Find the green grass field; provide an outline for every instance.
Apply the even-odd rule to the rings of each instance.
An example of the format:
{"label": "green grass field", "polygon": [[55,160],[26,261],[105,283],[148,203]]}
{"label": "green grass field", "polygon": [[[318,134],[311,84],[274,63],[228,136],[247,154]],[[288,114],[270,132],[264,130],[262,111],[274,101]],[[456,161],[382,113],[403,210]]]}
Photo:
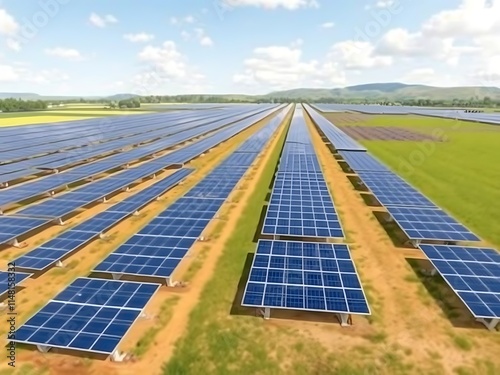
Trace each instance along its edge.
{"label": "green grass field", "polygon": [[360,125],[395,126],[409,128],[415,131],[443,135],[447,141],[441,142],[363,141],[362,143],[376,156],[411,183],[437,204],[443,208],[481,237],[500,248],[500,232],[498,228],[500,221],[500,126],[425,117],[393,116],[375,116],[360,123],[350,123],[345,125]]}

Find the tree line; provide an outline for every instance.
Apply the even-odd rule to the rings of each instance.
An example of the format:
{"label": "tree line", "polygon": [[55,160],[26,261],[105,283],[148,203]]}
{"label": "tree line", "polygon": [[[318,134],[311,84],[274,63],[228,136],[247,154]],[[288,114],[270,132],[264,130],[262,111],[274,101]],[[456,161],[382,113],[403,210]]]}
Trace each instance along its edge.
{"label": "tree line", "polygon": [[30,111],[34,111],[47,109],[49,103],[41,100],[32,101],[34,100],[25,100],[9,98],[7,99],[0,99],[0,111],[5,112],[13,112]]}

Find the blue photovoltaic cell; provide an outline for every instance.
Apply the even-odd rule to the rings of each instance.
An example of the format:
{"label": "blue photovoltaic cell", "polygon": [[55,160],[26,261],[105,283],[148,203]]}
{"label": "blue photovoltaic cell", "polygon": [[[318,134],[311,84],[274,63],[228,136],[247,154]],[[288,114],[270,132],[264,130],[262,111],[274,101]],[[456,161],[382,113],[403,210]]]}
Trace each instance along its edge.
{"label": "blue photovoltaic cell", "polygon": [[431,240],[454,241],[479,241],[479,238],[445,212],[439,209],[408,207],[386,207],[390,214],[410,239],[415,240]]}
{"label": "blue photovoltaic cell", "polygon": [[16,272],[0,271],[0,296],[2,296],[10,290],[13,290],[17,286],[23,281],[33,275],[32,274],[20,272]]}
{"label": "blue photovoltaic cell", "polygon": [[439,245],[419,245],[420,249],[424,252],[438,272],[439,272],[454,291],[461,299],[476,318],[500,318],[500,254],[495,249],[457,246]]}
{"label": "blue photovoltaic cell", "polygon": [[0,244],[3,244],[15,239],[19,236],[23,235],[49,222],[50,221],[46,219],[36,218],[29,218],[9,216],[0,216]]}
{"label": "blue photovoltaic cell", "polygon": [[165,218],[189,218],[212,219],[224,202],[224,199],[197,198],[185,197],[179,199],[169,207],[169,209],[161,213],[158,217]]}
{"label": "blue photovoltaic cell", "polygon": [[381,204],[387,207],[390,206],[419,207],[438,208],[429,199],[401,178],[391,172],[386,173],[372,172],[359,172],[358,175],[363,183],[373,194]]}
{"label": "blue photovoltaic cell", "polygon": [[339,153],[342,157],[349,165],[352,170],[356,172],[363,171],[390,172],[392,172],[375,158],[366,152],[352,151],[339,151]]}
{"label": "blue photovoltaic cell", "polygon": [[343,313],[362,314],[369,315],[370,311],[358,276],[347,245],[322,243],[259,240],[242,301],[242,306],[278,308]]}
{"label": "blue photovoltaic cell", "polygon": [[107,354],[113,353],[122,339],[161,285],[155,284],[82,278],[78,278],[20,327],[15,331],[15,337],[12,341],[21,343]]}

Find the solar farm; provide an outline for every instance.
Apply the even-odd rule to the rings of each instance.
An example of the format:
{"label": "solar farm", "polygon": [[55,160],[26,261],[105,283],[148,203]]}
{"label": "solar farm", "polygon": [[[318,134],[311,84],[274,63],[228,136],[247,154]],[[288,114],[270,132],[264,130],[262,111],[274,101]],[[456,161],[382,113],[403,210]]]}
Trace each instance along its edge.
{"label": "solar farm", "polygon": [[500,373],[500,252],[500,180],[498,146],[500,139],[494,115],[445,113],[425,108],[296,104],[200,105],[171,105],[171,111],[129,115],[0,128],[0,302],[5,321],[15,315],[14,323],[0,325],[8,353],[15,348],[18,371],[0,364],[0,372],[19,374],[137,374],[258,374],[493,374]]}

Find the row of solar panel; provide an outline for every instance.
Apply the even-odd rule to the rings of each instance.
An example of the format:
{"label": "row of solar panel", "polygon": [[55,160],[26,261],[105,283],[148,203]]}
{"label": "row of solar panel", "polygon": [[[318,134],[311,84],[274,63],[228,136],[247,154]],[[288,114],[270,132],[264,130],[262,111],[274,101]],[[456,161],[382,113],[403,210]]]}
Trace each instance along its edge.
{"label": "row of solar panel", "polygon": [[[17,330],[13,341],[34,344],[47,347],[55,347],[87,351],[96,353],[109,354],[114,353],[121,340],[158,288],[159,284],[140,283],[79,278],[52,300]],[[137,265],[130,264],[131,257],[123,264],[126,268],[134,265],[134,275],[142,267],[147,267],[147,276],[164,274],[163,272],[155,273],[152,268],[163,271],[185,254],[183,249],[188,249],[195,239],[171,236],[165,237],[151,236],[140,232],[120,248],[128,248],[129,252],[146,255],[137,258]],[[205,199],[186,197],[180,199],[158,217],[159,220],[165,219],[174,222],[195,216],[202,208],[202,216],[213,215],[224,201],[223,199]],[[247,157],[241,157],[242,153],[236,152],[217,168],[213,172],[220,177],[235,174],[242,174],[252,161]],[[246,154],[251,148],[255,159],[258,153],[258,148],[253,142],[264,144],[259,136],[272,134],[280,124],[285,113],[280,113],[276,119],[254,137],[250,137],[242,147]],[[171,248],[170,255],[165,254]],[[109,213],[114,214],[111,207]]]}
{"label": "row of solar panel", "polygon": [[162,212],[145,227],[126,242],[95,267],[94,271],[117,274],[125,274],[169,278],[185,256],[190,248],[201,235],[211,220],[257,156],[259,152],[248,152],[249,148],[256,149],[255,143],[263,147],[262,134],[270,135],[274,133],[288,111],[284,110],[263,129],[249,138],[242,146],[244,153],[237,150],[226,159],[208,175],[172,205]]}
{"label": "row of solar panel", "polygon": [[[80,129],[73,124],[75,132],[69,139],[63,134],[49,138],[41,137],[22,139],[22,136],[12,136],[12,141],[6,149],[11,150],[0,152],[1,160],[10,160],[18,158],[24,159],[45,153],[52,153],[64,150],[75,155],[84,155],[89,152],[91,156],[102,149],[102,153],[113,150],[118,150],[122,147],[149,141],[212,121],[221,120],[245,113],[249,115],[256,112],[256,108],[239,108],[239,109],[226,112],[207,112],[205,116],[201,116],[192,113],[182,114],[158,114],[153,117],[149,116],[139,116],[133,119],[117,121],[111,118],[91,120],[92,127]],[[12,166],[19,164],[25,167],[46,166],[43,157],[16,163],[8,164]],[[85,147],[92,143],[92,148]],[[142,126],[136,126],[139,121]],[[15,142],[17,138],[20,142]]]}
{"label": "row of solar panel", "polygon": [[[479,241],[478,237],[435,205],[425,196],[366,152],[340,150],[339,153],[352,170],[356,172],[363,183],[387,209],[389,213],[410,239],[415,240],[466,241]],[[425,254],[437,270],[476,318],[493,319],[493,323],[500,318],[500,254],[494,249],[457,246],[420,244],[419,247]],[[314,282],[319,282],[319,278],[315,277]]]}
{"label": "row of solar panel", "polygon": [[192,169],[182,169],[133,195],[110,207],[104,211],[89,219],[80,223],[76,226],[27,253],[11,261],[19,269],[40,271],[45,269],[59,261],[71,253],[94,239],[107,230],[135,212],[185,179],[188,175],[192,173]]}
{"label": "row of solar panel", "polygon": [[[242,301],[242,306],[313,311],[324,311],[343,314],[371,314],[347,245],[309,242],[259,240]],[[344,237],[342,229],[311,141],[301,109],[296,108],[282,153],[262,231],[263,234],[310,237]]]}
{"label": "row of solar panel", "polygon": [[[224,116],[222,120],[215,121],[211,120],[201,120],[190,124],[189,128],[158,140],[152,143],[138,147],[128,151],[122,152],[98,161],[71,169],[58,174],[49,176],[40,180],[32,181],[22,185],[0,191],[0,208],[44,193],[65,185],[80,181],[98,174],[115,169],[121,166],[145,157],[197,137],[211,131],[221,128],[237,121],[242,120],[251,115],[257,118],[261,118],[273,111],[260,109],[228,117]],[[68,159],[72,162],[85,160],[89,157],[86,155],[75,155],[76,158]],[[4,183],[10,181],[9,175],[4,175],[0,177],[0,183]],[[33,173],[28,170],[27,176]],[[101,155],[99,150],[96,155]]]}
{"label": "row of solar panel", "polygon": [[305,104],[304,103],[304,107],[316,126],[317,126],[326,137],[336,150],[364,151],[367,149],[365,148],[345,133],[330,122],[309,105]]}
{"label": "row of solar panel", "polygon": [[[48,224],[52,218],[61,216],[55,216],[70,213],[75,209],[84,205],[81,201],[81,195],[79,200],[64,200],[64,196],[45,201],[37,205],[29,207],[19,212],[26,215],[52,215],[51,219],[47,218],[43,219],[8,216],[0,216],[0,224],[3,224],[0,230],[0,243],[7,243],[45,224]],[[160,157],[142,165],[139,171],[144,174],[150,174],[151,171],[163,169],[166,163],[170,160],[174,162],[181,163],[186,159],[191,159],[220,143],[239,132],[250,126],[264,116],[268,115],[268,110],[256,117],[252,116],[206,138],[199,142],[187,146],[182,149],[173,152],[163,157]],[[90,190],[93,200],[97,194],[102,196],[102,189],[114,189],[118,186],[122,187],[129,185],[121,178],[112,179],[108,178],[87,185],[74,191],[74,193],[82,192],[82,189]],[[134,170],[138,168],[133,168],[123,172],[119,175],[130,174],[130,179],[141,177]],[[218,182],[212,183],[212,188],[225,183],[223,179],[218,179]],[[95,187],[97,183],[101,187],[97,189]],[[89,196],[86,191],[87,201]],[[206,186],[210,185],[209,181]],[[205,185],[204,189],[208,189]]]}
{"label": "row of solar panel", "polygon": [[269,235],[301,236],[308,237],[326,237],[343,238],[344,234],[318,160],[314,150],[301,108],[297,106],[292,119],[273,187],[263,227],[262,234]]}

